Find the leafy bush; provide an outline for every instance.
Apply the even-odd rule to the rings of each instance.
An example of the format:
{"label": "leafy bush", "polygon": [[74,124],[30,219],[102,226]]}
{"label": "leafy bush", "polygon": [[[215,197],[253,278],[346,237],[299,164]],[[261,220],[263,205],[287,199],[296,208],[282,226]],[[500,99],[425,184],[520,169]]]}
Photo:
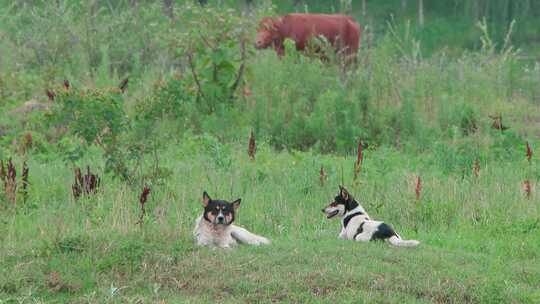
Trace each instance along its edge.
{"label": "leafy bush", "polygon": [[185,65],[184,73],[182,79],[182,86],[201,112],[209,114],[214,113],[221,104],[233,101],[234,95],[240,84],[246,67],[246,61],[249,44],[248,40],[249,30],[254,28],[254,20],[238,15],[233,9],[220,9],[213,7],[203,7],[187,4],[183,8],[179,17],[179,26],[188,30],[178,34],[173,43],[177,55],[181,58]]}
{"label": "leafy bush", "polygon": [[[67,134],[81,140],[84,147],[95,144],[102,148],[106,162],[105,167],[107,171],[114,171],[114,173],[127,179],[128,175],[124,149],[122,141],[122,137],[130,127],[128,119],[124,111],[122,91],[118,89],[104,90],[76,90],[60,89],[56,95],[55,102],[51,107],[51,111],[47,116],[48,127],[64,129]],[[83,154],[75,150],[75,154],[70,153],[73,161]]]}
{"label": "leafy bush", "polygon": [[[160,179],[168,173],[160,167],[157,150],[163,137],[158,137],[156,131],[161,116],[156,113],[160,108],[153,108],[149,110],[143,106],[138,108],[142,111],[133,118],[129,117],[124,110],[124,96],[119,88],[103,89],[86,89],[82,90],[72,89],[60,89],[56,94],[55,101],[45,119],[46,127],[62,131],[63,135],[59,142],[65,160],[73,163],[83,157],[85,152],[90,146],[95,145],[101,149],[105,163],[105,172],[111,172],[116,176],[129,181],[134,182],[142,178]],[[141,168],[144,164],[144,155],[152,154],[153,161],[151,167],[151,172],[142,172]]]}

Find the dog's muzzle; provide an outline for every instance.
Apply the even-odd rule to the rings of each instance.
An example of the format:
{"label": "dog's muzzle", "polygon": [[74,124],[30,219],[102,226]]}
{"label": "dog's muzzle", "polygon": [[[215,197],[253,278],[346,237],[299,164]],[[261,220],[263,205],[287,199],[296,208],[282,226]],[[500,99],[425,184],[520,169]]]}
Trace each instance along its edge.
{"label": "dog's muzzle", "polygon": [[330,213],[326,213],[325,209],[322,209],[323,212],[327,214],[327,219],[330,219],[337,215],[339,212],[339,210],[336,210]]}
{"label": "dog's muzzle", "polygon": [[225,218],[223,215],[220,215],[216,217],[218,224],[224,224]]}

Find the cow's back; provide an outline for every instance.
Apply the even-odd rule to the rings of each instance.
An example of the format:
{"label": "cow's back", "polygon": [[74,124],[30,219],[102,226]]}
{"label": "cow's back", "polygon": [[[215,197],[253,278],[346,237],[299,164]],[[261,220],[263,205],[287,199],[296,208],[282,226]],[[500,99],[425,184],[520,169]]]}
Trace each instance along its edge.
{"label": "cow's back", "polygon": [[303,50],[309,39],[315,36],[323,36],[333,45],[338,49],[345,48],[345,52],[349,54],[356,53],[359,46],[359,41],[360,27],[352,17],[344,15],[312,14],[293,13],[281,17],[281,24],[280,33],[283,38],[292,38],[296,43],[296,49]]}

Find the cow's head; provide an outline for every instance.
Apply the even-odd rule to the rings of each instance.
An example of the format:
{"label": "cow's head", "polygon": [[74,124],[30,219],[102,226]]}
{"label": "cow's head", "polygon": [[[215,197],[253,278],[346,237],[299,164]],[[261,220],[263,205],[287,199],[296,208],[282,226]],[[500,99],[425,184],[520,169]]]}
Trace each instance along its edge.
{"label": "cow's head", "polygon": [[255,48],[259,49],[263,49],[268,47],[275,41],[280,39],[280,35],[279,30],[281,26],[282,22],[282,18],[265,17],[260,21],[255,41]]}

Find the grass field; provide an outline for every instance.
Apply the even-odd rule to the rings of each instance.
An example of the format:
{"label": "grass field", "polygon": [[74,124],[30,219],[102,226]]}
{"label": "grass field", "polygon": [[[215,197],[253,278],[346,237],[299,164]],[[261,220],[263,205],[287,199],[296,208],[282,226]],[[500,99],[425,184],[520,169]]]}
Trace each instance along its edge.
{"label": "grass field", "polygon": [[[380,15],[404,1],[369,6],[377,23],[363,35],[357,68],[343,70],[333,63],[297,53],[287,40],[285,58],[278,58],[272,50],[256,51],[251,45],[259,17],[290,9],[292,1],[260,2],[248,14],[234,1],[212,1],[203,8],[191,1],[176,1],[173,9],[164,12],[166,1],[151,3],[143,1],[20,1],[0,4],[0,52],[0,158],[3,168],[11,158],[18,175],[0,170],[0,304],[9,303],[540,303],[540,63],[525,60],[511,42],[514,33],[522,45],[535,36],[534,27],[518,23],[493,28],[494,20],[461,24],[462,33],[451,18],[438,23],[433,5],[421,33],[402,20],[416,11],[410,4],[405,15],[388,24]],[[239,246],[231,251],[196,247],[191,237],[195,220],[202,212],[202,193],[206,190],[214,199],[243,199],[236,223],[272,240],[272,245],[259,247]],[[417,248],[396,248],[384,243],[357,243],[338,240],[340,221],[326,219],[321,210],[337,193],[339,185],[344,185],[374,218],[391,224],[404,238],[422,242]],[[88,167],[102,179],[96,192],[76,199],[73,190],[75,167]],[[358,177],[353,177],[359,140],[366,144]],[[139,198],[145,185],[151,187],[142,224]],[[258,143],[254,161],[248,155],[248,139],[252,133]],[[316,1],[318,10],[335,12],[326,2]],[[456,5],[453,10],[456,20],[462,10]],[[523,14],[533,25],[534,13]],[[354,3],[354,14],[360,15],[360,8]],[[340,1],[341,10],[350,2]],[[21,169],[26,161],[28,174]],[[125,78],[128,86],[118,85]]]}
{"label": "grass field", "polygon": [[[527,200],[521,188],[522,168],[530,170],[525,162],[483,163],[478,177],[469,172],[463,176],[442,174],[429,156],[415,158],[392,149],[369,150],[365,152],[364,164],[358,182],[346,184],[373,217],[392,223],[405,238],[422,240],[421,246],[413,249],[394,248],[382,243],[357,243],[338,240],[339,222],[326,220],[320,210],[335,194],[342,179],[351,182],[353,157],[323,156],[307,152],[277,153],[261,142],[255,161],[250,161],[242,143],[218,144],[203,138],[194,138],[166,151],[164,164],[172,169],[172,176],[165,184],[153,186],[147,206],[148,214],[143,225],[137,225],[139,187],[131,188],[105,177],[98,195],[75,202],[71,197],[72,172],[59,161],[43,165],[31,161],[31,196],[25,208],[2,210],[0,297],[4,303],[170,303],[305,302],[466,303],[537,303],[540,299],[540,242],[539,197],[537,191]],[[201,212],[201,194],[204,189],[216,198],[243,198],[237,223],[273,240],[272,245],[258,248],[243,246],[233,250],[214,250],[195,247],[191,237],[194,220]],[[422,193],[419,202],[415,197],[415,180],[417,174],[422,176]],[[320,184],[319,169],[322,164],[328,177],[324,185]],[[87,162],[97,167],[91,156]]]}

